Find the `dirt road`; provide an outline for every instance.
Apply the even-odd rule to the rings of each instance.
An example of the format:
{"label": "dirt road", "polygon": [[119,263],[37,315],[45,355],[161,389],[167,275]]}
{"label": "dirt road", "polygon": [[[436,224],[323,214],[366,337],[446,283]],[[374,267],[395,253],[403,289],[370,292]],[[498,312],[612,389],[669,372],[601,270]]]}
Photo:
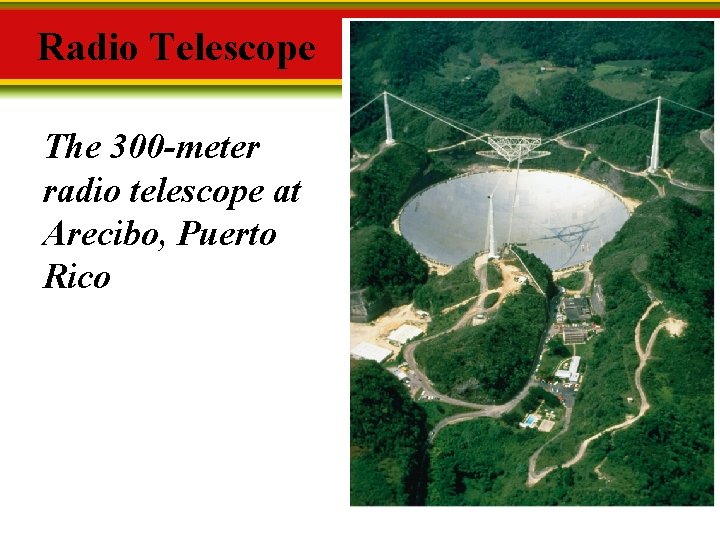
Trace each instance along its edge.
{"label": "dirt road", "polygon": [[404,352],[404,357],[410,367],[416,374],[426,395],[445,403],[462,406],[476,410],[445,418],[437,424],[428,436],[431,442],[438,432],[446,426],[480,417],[499,417],[516,407],[527,395],[531,387],[537,384],[531,376],[526,385],[509,401],[502,404],[484,405],[457,399],[438,392],[433,386],[431,382],[418,366],[415,356],[415,351],[418,345],[459,329],[469,324],[471,320],[483,304],[487,295],[493,292],[499,292],[500,296],[492,308],[484,311],[485,314],[491,314],[500,308],[503,300],[507,295],[516,292],[521,288],[521,284],[514,279],[519,272],[516,267],[496,261],[501,270],[503,281],[501,287],[491,290],[487,290],[487,268],[488,260],[486,252],[477,257],[475,263],[475,274],[479,281],[481,292],[474,306],[469,309],[453,327],[441,333],[411,343],[406,346]]}
{"label": "dirt road", "polygon": [[529,460],[528,479],[527,484],[530,488],[538,482],[548,474],[557,468],[557,466],[547,467],[541,471],[535,472],[537,460],[540,455],[545,448],[556,439],[565,433],[569,429],[572,412],[572,408],[567,408],[565,414],[562,430],[558,432],[555,436],[548,440],[532,454]]}
{"label": "dirt road", "polygon": [[[661,329],[665,329],[673,336],[680,336],[686,326],[685,322],[677,319],[667,318],[660,322],[654,330],[645,348],[641,345],[641,325],[650,313],[661,301],[656,299],[651,303],[638,321],[635,328],[635,346],[640,362],[635,372],[634,383],[640,396],[640,407],[637,415],[628,417],[625,421],[609,427],[582,441],[575,456],[561,465],[562,468],[568,468],[579,462],[584,457],[590,443],[599,438],[604,434],[627,428],[642,418],[649,409],[650,405],[644,390],[641,379],[643,369],[652,353],[655,341]],[[559,467],[548,467],[536,473],[535,468],[537,458],[550,440],[530,458],[527,484],[531,487],[551,472]]]}
{"label": "dirt road", "polygon": [[696,184],[692,184],[684,181],[678,180],[672,177],[672,171],[665,169],[663,171],[665,172],[669,180],[670,184],[680,188],[692,191],[707,192],[714,192],[714,187]]}
{"label": "dirt road", "polygon": [[[661,198],[665,196],[664,188],[650,178],[646,171],[633,171],[616,165],[597,155],[595,155],[596,159],[617,171],[626,173],[635,176],[643,178],[652,184]],[[563,139],[557,139],[558,144],[566,148],[582,151],[584,152],[583,162],[591,152],[591,151],[585,148],[572,145]],[[620,195],[613,191],[625,204],[632,213],[637,206],[638,206],[637,201]],[[580,174],[580,166],[574,173]]]}

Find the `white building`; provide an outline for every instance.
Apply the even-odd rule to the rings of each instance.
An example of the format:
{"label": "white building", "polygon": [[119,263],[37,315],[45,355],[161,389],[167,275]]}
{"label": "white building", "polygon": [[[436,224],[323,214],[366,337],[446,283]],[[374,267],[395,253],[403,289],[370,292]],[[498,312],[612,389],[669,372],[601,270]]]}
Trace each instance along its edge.
{"label": "white building", "polygon": [[351,358],[356,359],[361,359],[372,360],[377,362],[381,362],[392,355],[392,350],[377,346],[367,342],[362,342],[350,350]]}
{"label": "white building", "polygon": [[396,377],[401,381],[403,381],[409,378],[407,374],[398,368],[392,368],[388,370]]}
{"label": "white building", "polygon": [[389,342],[394,345],[400,346],[404,344],[408,341],[422,334],[422,330],[412,325],[405,324],[390,333],[388,337]]}
{"label": "white building", "polygon": [[570,362],[568,370],[556,370],[555,377],[564,379],[568,379],[570,382],[577,382],[579,379],[579,373],[578,373],[581,357],[579,356],[572,356]]}

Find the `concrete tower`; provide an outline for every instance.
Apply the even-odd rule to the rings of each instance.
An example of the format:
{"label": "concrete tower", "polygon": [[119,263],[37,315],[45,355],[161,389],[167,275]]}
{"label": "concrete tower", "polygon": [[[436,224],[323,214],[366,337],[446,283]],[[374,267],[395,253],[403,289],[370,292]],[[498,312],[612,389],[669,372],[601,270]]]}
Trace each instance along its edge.
{"label": "concrete tower", "polygon": [[391,145],[395,143],[393,138],[391,121],[388,103],[388,95],[386,91],[383,92],[384,104],[385,119],[386,129],[386,144]]}
{"label": "concrete tower", "polygon": [[488,258],[491,259],[498,257],[496,250],[496,246],[494,234],[493,209],[493,195],[488,196],[489,201],[488,218],[487,222],[486,239],[486,246],[488,250]]}
{"label": "concrete tower", "polygon": [[659,149],[660,127],[661,105],[661,97],[658,97],[653,137],[652,147],[651,151],[650,164],[648,170],[651,173],[655,173],[660,166],[659,161]]}

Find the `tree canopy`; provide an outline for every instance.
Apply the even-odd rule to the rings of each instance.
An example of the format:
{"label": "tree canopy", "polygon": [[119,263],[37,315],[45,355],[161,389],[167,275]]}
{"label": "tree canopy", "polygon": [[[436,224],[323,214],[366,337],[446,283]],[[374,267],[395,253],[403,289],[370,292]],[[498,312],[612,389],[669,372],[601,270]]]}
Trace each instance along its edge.
{"label": "tree canopy", "polygon": [[370,226],[354,230],[350,234],[351,254],[351,269],[350,282],[352,289],[369,288],[371,295],[388,294],[393,304],[398,305],[410,300],[416,287],[427,280],[427,267],[420,257],[406,240],[388,229],[377,226]]}
{"label": "tree canopy", "polygon": [[360,361],[352,364],[350,390],[351,469],[351,505],[404,505],[416,503],[423,495],[422,466],[427,429],[425,412],[412,401],[403,385],[386,370],[374,362]]}

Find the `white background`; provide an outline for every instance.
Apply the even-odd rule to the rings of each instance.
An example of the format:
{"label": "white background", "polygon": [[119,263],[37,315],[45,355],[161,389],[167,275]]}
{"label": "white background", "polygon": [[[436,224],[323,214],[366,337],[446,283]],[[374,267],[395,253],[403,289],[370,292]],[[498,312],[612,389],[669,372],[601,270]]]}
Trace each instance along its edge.
{"label": "white background", "polygon": [[[283,537],[290,529],[314,527],[324,512],[348,507],[347,369],[348,194],[344,106],[339,96],[333,99],[112,99],[0,100],[2,181],[0,243],[3,249],[0,281],[3,285],[0,342],[0,525],[3,538],[230,538],[251,530],[255,538]],[[168,145],[181,141],[261,141],[251,159],[176,159],[169,153],[154,159],[108,158],[116,134],[163,134]],[[265,185],[263,202],[239,204],[234,212],[217,203],[127,203],[132,183],[155,184],[167,174],[170,185]],[[162,251],[142,246],[40,246],[61,218],[66,228],[113,228],[132,217],[139,228],[157,228],[167,244]],[[206,228],[275,228],[278,237],[271,246],[176,246],[184,219],[199,220]],[[45,185],[83,184],[89,176],[103,176],[103,185],[119,185],[123,193],[117,203],[42,203]],[[75,263],[80,270],[109,271],[112,281],[103,289],[43,289],[50,263]],[[47,159],[49,132],[76,132],[82,141],[102,141],[99,159]],[[298,203],[273,203],[276,186],[302,181]]]}
{"label": "white background", "polygon": [[[633,530],[662,538],[697,530],[698,519],[709,523],[707,510],[653,509],[365,509],[349,507],[348,350],[348,246],[347,94],[344,99],[0,99],[0,160],[1,166],[0,227],[2,302],[0,313],[0,539],[204,538],[444,538],[577,536],[584,538],[627,538]],[[251,159],[176,160],[169,154],[152,159],[107,159],[115,134],[162,133],[167,141],[256,140],[263,144]],[[266,185],[263,203],[241,203],[234,212],[215,204],[124,203],[133,182],[153,183],[166,174],[171,184]],[[132,218],[139,227],[159,229],[166,249],[116,246],[40,246],[60,218],[65,226],[102,228]],[[183,219],[194,219],[218,229],[259,226],[277,229],[277,240],[270,246],[175,246]],[[124,190],[120,200],[114,204],[41,203],[45,185],[79,184],[96,175]],[[104,289],[43,290],[50,262],[77,263],[79,269],[111,272],[111,283]],[[84,142],[103,141],[102,159],[48,160],[48,133],[76,132]],[[274,204],[270,197],[275,187],[302,181],[299,203]]]}

